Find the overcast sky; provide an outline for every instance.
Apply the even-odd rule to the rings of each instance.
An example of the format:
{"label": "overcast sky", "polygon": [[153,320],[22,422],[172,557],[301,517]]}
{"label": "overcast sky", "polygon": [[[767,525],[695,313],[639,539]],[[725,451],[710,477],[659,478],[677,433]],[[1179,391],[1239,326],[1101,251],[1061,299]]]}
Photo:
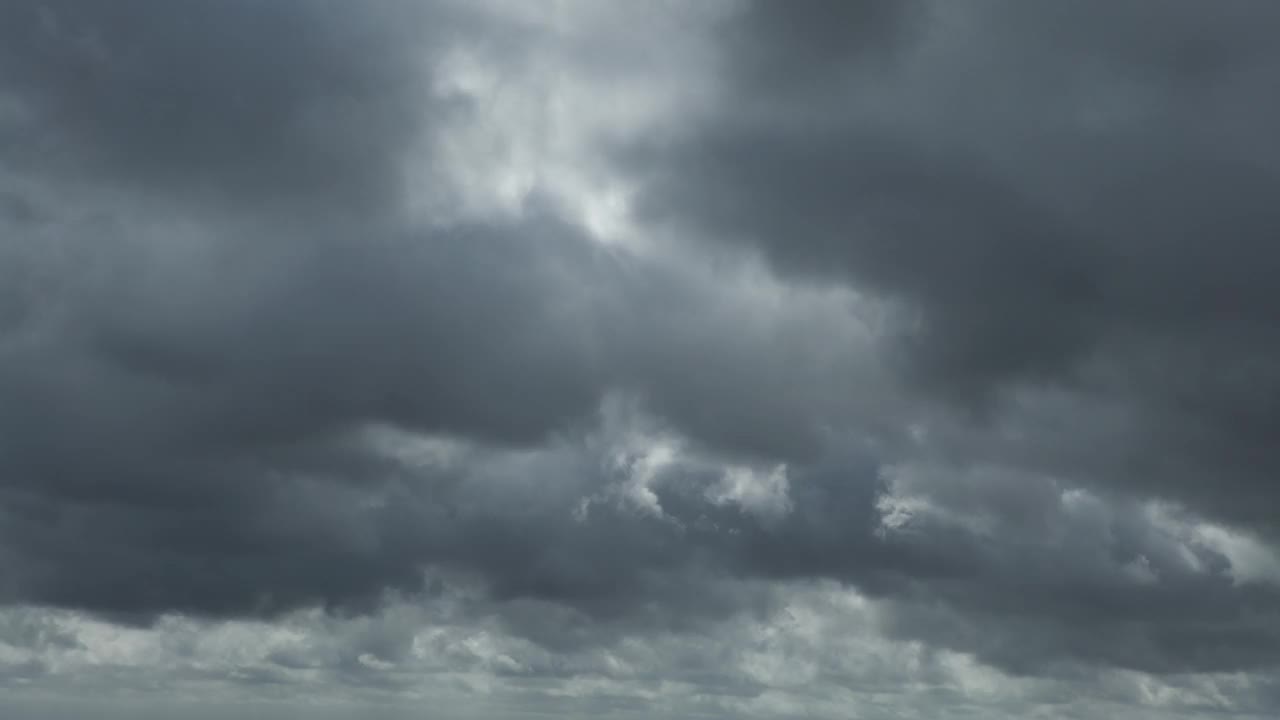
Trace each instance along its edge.
{"label": "overcast sky", "polygon": [[1191,720],[1280,716],[1280,4],[1270,0],[643,0],[6,0],[0,3],[0,715],[4,720],[694,718]]}

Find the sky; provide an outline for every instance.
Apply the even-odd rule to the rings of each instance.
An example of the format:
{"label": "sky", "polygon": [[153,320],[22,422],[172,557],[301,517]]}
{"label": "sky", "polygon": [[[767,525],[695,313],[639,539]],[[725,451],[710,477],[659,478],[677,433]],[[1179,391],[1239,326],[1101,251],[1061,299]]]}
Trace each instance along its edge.
{"label": "sky", "polygon": [[1270,0],[609,0],[8,0],[0,4],[0,717],[11,720],[525,719],[529,718],[1245,720],[1280,715],[1280,153],[1280,5]]}

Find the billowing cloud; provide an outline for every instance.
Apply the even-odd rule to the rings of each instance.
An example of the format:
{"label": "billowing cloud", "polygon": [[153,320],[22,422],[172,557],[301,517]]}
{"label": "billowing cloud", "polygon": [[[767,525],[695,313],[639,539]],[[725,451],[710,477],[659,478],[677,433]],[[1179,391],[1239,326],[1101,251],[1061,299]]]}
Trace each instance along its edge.
{"label": "billowing cloud", "polygon": [[[702,237],[755,247],[786,275],[854,284],[890,300],[900,309],[891,355],[914,387],[953,402],[1006,414],[1007,394],[1047,386],[1120,406],[1127,422],[1120,464],[1104,480],[1195,504],[1234,521],[1265,525],[1270,519],[1253,494],[1269,487],[1276,336],[1268,315],[1277,256],[1268,240],[1278,223],[1269,195],[1278,157],[1268,131],[1278,109],[1261,90],[1279,60],[1261,30],[1278,19],[1259,5],[1210,13],[1194,3],[1174,3],[1156,13],[1139,3],[1074,3],[1064,8],[1010,8],[1000,3],[898,5],[893,12],[867,9],[859,19],[894,41],[885,59],[865,59],[861,53],[786,54],[796,68],[770,60],[776,48],[821,46],[826,30],[861,3],[832,8],[826,22],[773,22],[773,4],[762,3],[745,17],[753,42],[728,41],[722,93],[706,112],[635,151],[649,176],[641,203],[650,218],[675,223]],[[820,86],[763,78],[757,64],[805,78],[830,78]],[[805,3],[803,17],[826,5]],[[812,41],[796,40],[809,24]]]}
{"label": "billowing cloud", "polygon": [[1280,15],[1259,2],[1212,8],[1199,3],[801,2],[516,5],[492,2],[31,2],[0,9],[0,688],[0,712],[22,718],[77,716],[91,700],[121,718],[207,710],[208,717],[405,716],[426,701],[458,717],[580,716],[865,717],[1269,717],[1278,705],[1280,567],[1272,443],[1280,336],[1270,315],[1280,222],[1267,199],[1280,164],[1268,91],[1280,70],[1271,37]]}

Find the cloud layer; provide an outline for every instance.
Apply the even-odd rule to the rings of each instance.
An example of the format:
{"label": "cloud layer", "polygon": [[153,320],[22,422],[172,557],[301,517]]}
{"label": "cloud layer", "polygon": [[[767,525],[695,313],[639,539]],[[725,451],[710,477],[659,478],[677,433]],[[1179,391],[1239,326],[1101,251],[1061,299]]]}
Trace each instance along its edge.
{"label": "cloud layer", "polygon": [[195,698],[215,716],[299,717],[369,711],[402,718],[426,700],[460,717],[583,716],[864,717],[1145,717],[1270,716],[1280,701],[1280,526],[1275,523],[1280,327],[1273,319],[1280,220],[1268,199],[1280,168],[1269,89],[1280,72],[1270,5],[948,2],[665,3],[640,5],[371,2],[82,3],[40,0],[0,8],[0,567],[0,683],[17,718],[72,717],[103,692],[120,718],[181,712]]}

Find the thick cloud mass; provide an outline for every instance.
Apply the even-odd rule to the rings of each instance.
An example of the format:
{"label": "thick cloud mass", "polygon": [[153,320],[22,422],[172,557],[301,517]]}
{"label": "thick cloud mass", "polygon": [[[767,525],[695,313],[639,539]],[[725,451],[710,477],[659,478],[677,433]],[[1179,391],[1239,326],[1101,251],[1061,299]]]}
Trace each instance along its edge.
{"label": "thick cloud mass", "polygon": [[[84,172],[87,165],[118,182],[141,183],[210,194],[235,194],[237,202],[274,204],[296,196],[316,203],[318,194],[347,202],[384,200],[395,189],[386,164],[403,146],[416,124],[417,66],[429,59],[430,32],[410,31],[405,22],[425,13],[407,3],[384,3],[361,11],[336,2],[286,2],[168,3],[128,0],[108,5],[78,2],[9,3],[3,11],[3,74],[7,86],[34,116],[36,126],[18,153],[26,162]],[[426,29],[448,20],[444,12],[431,20]]]}
{"label": "thick cloud mass", "polygon": [[0,7],[0,663],[1,715],[79,717],[87,698],[122,717],[187,713],[197,700],[227,716],[408,715],[423,701],[457,716],[682,717],[1271,717],[1280,706],[1280,524],[1276,524],[1280,361],[1276,183],[1280,12],[1265,3],[815,1],[719,3],[206,2],[28,0]]}
{"label": "thick cloud mass", "polygon": [[[1266,526],[1273,518],[1258,495],[1271,496],[1280,338],[1271,315],[1279,256],[1271,240],[1280,224],[1272,197],[1280,155],[1270,132],[1280,110],[1265,90],[1280,60],[1267,36],[1280,15],[1256,2],[1210,12],[1197,3],[1171,3],[1157,11],[1142,3],[1074,3],[1062,8],[997,2],[918,8],[851,3],[821,22],[776,23],[773,3],[761,3],[740,20],[752,42],[729,41],[723,95],[708,112],[642,159],[652,173],[643,202],[651,217],[670,220],[724,241],[756,245],[782,273],[858,283],[898,302],[910,320],[898,328],[902,368],[916,386],[948,400],[986,405],[1010,389],[1048,384],[1119,401],[1138,418],[1126,451],[1140,468],[1117,468],[1103,479],[1202,507],[1231,520]],[[789,52],[790,67],[771,61],[776,48],[821,47],[839,12],[851,12],[895,46],[886,58]],[[787,80],[751,70],[757,65],[787,69]],[[826,5],[803,3],[799,18]],[[804,85],[813,76],[827,78],[818,88]]]}

